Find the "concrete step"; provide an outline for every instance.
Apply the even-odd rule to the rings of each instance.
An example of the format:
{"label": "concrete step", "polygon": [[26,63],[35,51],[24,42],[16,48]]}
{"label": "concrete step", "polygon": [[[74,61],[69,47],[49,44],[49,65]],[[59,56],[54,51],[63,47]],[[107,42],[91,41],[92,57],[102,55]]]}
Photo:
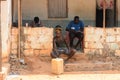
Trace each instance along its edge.
{"label": "concrete step", "polygon": [[85,71],[102,71],[111,70],[112,68],[112,63],[108,62],[94,62],[96,63],[89,62],[85,62],[84,60],[84,62],[70,63],[65,64],[64,69],[66,72],[72,72]]}

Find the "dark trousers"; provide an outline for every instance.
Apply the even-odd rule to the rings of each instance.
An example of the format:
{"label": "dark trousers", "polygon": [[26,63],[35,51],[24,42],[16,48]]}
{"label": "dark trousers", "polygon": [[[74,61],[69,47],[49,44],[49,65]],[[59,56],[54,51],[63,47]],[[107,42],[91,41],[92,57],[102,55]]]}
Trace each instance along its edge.
{"label": "dark trousers", "polygon": [[79,40],[80,41],[84,40],[83,39],[83,33],[79,32],[69,32],[70,45],[70,47],[73,47],[73,42],[75,37],[76,39],[76,36]]}

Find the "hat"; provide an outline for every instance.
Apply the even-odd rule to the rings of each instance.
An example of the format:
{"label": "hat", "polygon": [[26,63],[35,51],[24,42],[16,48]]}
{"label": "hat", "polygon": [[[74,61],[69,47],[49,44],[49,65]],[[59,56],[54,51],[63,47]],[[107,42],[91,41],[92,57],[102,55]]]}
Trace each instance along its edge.
{"label": "hat", "polygon": [[57,30],[62,31],[62,27],[59,25],[58,24],[55,28],[55,31],[59,31]]}

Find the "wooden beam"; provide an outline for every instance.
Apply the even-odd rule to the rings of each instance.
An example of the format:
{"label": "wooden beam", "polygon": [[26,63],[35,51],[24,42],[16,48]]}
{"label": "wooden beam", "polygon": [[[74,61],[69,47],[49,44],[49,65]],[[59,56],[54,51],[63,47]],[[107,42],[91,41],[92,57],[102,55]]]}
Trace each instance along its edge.
{"label": "wooden beam", "polygon": [[21,49],[20,51],[21,47],[21,43],[20,45],[21,37],[21,31],[22,21],[21,8],[21,0],[18,0],[18,57],[20,60],[21,54]]}

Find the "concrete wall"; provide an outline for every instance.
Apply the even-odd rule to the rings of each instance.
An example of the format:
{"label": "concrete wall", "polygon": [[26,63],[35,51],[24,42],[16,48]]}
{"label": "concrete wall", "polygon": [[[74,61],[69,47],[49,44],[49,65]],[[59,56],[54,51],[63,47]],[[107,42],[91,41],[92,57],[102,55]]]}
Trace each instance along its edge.
{"label": "concrete wall", "polygon": [[89,54],[90,53],[106,54],[112,53],[113,55],[115,52],[115,55],[120,56],[120,28],[106,28],[106,31],[104,32],[103,28],[86,27],[85,30],[85,37],[84,41],[85,47],[84,49],[85,53]]}
{"label": "concrete wall", "polygon": [[[48,25],[56,26],[54,25],[58,24],[62,25],[66,27],[66,26],[70,20],[72,20],[75,15],[81,16],[80,17],[85,23],[85,25],[90,25],[95,26],[95,22],[96,8],[96,0],[88,0],[90,1],[86,0],[68,0],[68,18],[48,18],[48,10],[47,6],[48,8],[47,4],[48,6],[47,0],[35,0],[37,1],[29,0],[22,0],[22,14],[23,20],[29,20],[33,20],[34,16],[39,16],[45,26],[50,26]],[[13,18],[14,20],[13,19],[14,23],[17,19],[17,0],[14,0],[14,9]],[[49,20],[52,23],[48,23]],[[23,21],[25,22],[27,21]]]}
{"label": "concrete wall", "polygon": [[[46,55],[50,55],[51,51],[52,51],[53,43],[53,29],[51,28],[41,27],[43,28],[23,28],[21,34],[21,53],[22,53],[27,56],[31,56]],[[17,28],[13,28],[12,31],[12,37],[11,35],[12,40],[11,43],[12,41],[12,46],[11,53],[16,54],[17,54],[18,45],[17,47],[18,41],[18,30]]]}
{"label": "concrete wall", "polygon": [[10,52],[10,34],[11,20],[11,0],[6,0],[8,1],[1,1],[1,32],[2,36],[1,34],[2,38],[2,54],[3,62],[6,61],[8,61],[8,56]]}

